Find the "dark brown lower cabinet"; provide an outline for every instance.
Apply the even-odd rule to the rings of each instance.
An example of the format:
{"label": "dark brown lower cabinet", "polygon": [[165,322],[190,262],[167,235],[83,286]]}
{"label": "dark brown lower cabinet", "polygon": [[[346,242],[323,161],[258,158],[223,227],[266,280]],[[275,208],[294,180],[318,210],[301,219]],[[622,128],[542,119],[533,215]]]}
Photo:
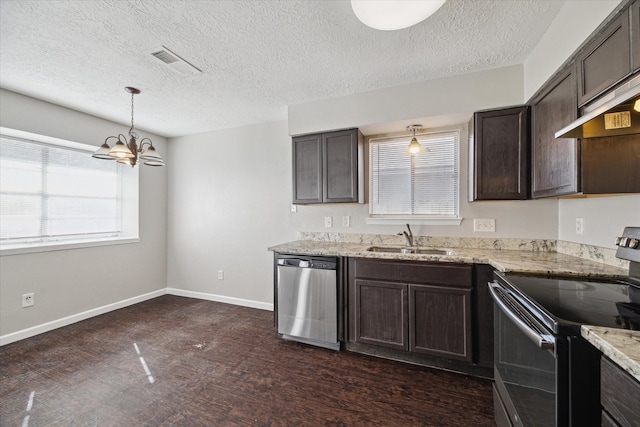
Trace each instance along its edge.
{"label": "dark brown lower cabinet", "polygon": [[402,350],[408,350],[408,336],[407,331],[408,327],[407,310],[407,288],[405,284],[379,281],[363,280],[355,279],[356,309],[356,334],[358,342],[382,346]]}
{"label": "dark brown lower cabinet", "polygon": [[349,261],[350,270],[349,297],[350,341],[398,350],[471,362],[473,357],[472,344],[471,300],[473,284],[473,266],[448,263],[427,263],[371,259],[358,259]]}
{"label": "dark brown lower cabinet", "polygon": [[601,425],[606,426],[612,426],[631,427],[640,425],[640,383],[633,378],[605,357],[601,357],[601,398],[602,412]]}
{"label": "dark brown lower cabinet", "polygon": [[462,289],[434,286],[409,285],[410,310],[409,315],[410,351],[444,357],[471,361],[471,289]]}

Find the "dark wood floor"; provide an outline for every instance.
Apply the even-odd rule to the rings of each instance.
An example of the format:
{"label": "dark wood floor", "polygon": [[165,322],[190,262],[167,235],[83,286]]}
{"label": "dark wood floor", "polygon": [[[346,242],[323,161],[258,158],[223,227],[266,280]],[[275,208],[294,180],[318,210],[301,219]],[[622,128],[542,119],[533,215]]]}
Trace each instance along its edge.
{"label": "dark wood floor", "polygon": [[272,324],[272,312],[174,296],[164,296],[27,339],[0,347],[0,426],[154,426],[299,426],[494,426],[490,381],[344,352],[336,352],[278,339]]}

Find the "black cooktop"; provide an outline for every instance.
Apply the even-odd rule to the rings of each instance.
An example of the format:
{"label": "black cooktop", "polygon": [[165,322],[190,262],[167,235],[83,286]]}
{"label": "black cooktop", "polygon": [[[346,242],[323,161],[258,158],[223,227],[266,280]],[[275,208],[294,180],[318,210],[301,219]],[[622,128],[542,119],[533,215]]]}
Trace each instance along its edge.
{"label": "black cooktop", "polygon": [[[504,278],[526,299],[525,303],[536,317],[543,316],[542,321],[553,329],[571,328],[576,329],[583,324],[624,329],[640,330],[640,286],[623,281],[590,280],[567,278],[540,277],[512,274],[504,274]],[[542,313],[535,313],[538,309]]]}

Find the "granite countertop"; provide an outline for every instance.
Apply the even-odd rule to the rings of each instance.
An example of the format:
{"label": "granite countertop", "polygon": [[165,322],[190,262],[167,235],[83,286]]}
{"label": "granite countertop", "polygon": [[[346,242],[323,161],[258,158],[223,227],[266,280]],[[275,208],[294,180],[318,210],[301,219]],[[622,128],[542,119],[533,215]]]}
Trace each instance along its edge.
{"label": "granite countertop", "polygon": [[363,258],[372,258],[423,261],[487,264],[502,272],[532,274],[545,274],[574,277],[578,276],[583,277],[624,278],[628,276],[628,271],[622,268],[555,252],[544,251],[510,250],[482,248],[463,248],[451,247],[455,255],[412,254],[372,252],[366,250],[372,246],[398,246],[396,245],[378,245],[367,243],[337,242],[326,242],[307,240],[299,240],[270,247],[271,251],[283,253],[306,255],[339,256]]}
{"label": "granite countertop", "polygon": [[581,335],[619,366],[640,382],[640,331],[636,331],[584,325],[581,328]]}

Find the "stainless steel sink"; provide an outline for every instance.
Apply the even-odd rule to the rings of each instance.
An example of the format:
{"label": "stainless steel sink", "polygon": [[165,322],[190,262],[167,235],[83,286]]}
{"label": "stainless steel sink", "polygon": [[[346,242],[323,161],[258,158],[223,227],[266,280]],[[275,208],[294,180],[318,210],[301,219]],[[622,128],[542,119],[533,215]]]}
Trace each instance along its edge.
{"label": "stainless steel sink", "polygon": [[441,255],[450,256],[455,255],[455,251],[448,249],[425,248],[413,247],[394,247],[374,246],[367,249],[367,251],[375,252],[388,253],[415,254],[420,254]]}

